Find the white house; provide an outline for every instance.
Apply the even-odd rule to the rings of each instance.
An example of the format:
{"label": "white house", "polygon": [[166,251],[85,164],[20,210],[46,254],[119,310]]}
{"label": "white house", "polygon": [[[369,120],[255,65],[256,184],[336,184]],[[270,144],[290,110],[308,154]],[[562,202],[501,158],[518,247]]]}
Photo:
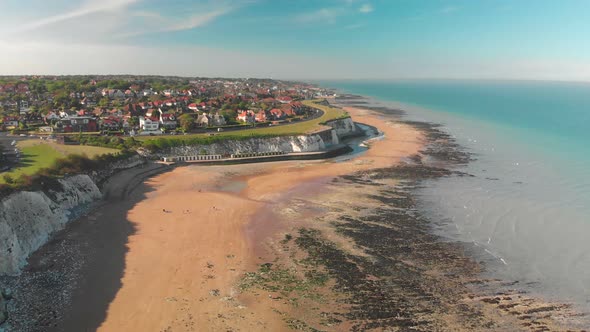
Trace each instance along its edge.
{"label": "white house", "polygon": [[51,122],[59,120],[61,118],[54,112],[49,112],[45,117],[46,124],[47,123],[51,123]]}
{"label": "white house", "polygon": [[157,120],[153,120],[149,118],[144,117],[140,117],[139,120],[140,129],[143,131],[152,132],[158,131],[159,127],[159,121]]}

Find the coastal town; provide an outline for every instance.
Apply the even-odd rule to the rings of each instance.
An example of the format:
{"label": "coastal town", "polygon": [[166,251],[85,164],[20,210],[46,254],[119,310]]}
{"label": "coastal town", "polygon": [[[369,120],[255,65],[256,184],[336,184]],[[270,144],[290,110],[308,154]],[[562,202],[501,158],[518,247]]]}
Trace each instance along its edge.
{"label": "coastal town", "polygon": [[152,77],[57,77],[36,76],[32,77],[0,77],[0,129],[17,134],[46,133],[92,133],[104,135],[149,135],[176,134],[192,132],[203,132],[209,129],[237,129],[250,126],[266,126],[301,119],[309,115],[310,110],[302,104],[301,100],[321,97],[334,93],[308,84],[282,82],[271,80],[243,79],[195,79]]}

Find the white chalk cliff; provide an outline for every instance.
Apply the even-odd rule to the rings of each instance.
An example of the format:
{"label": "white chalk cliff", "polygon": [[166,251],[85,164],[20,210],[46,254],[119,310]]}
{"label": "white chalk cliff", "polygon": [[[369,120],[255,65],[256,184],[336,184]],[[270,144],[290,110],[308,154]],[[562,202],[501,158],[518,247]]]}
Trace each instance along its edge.
{"label": "white chalk cliff", "polygon": [[64,228],[67,222],[73,218],[82,207],[101,198],[101,192],[88,175],[78,175],[59,180],[62,188],[45,192],[18,192],[10,195],[0,201],[0,274],[9,275],[18,274],[20,270],[25,264],[28,256],[47,242],[52,234]]}

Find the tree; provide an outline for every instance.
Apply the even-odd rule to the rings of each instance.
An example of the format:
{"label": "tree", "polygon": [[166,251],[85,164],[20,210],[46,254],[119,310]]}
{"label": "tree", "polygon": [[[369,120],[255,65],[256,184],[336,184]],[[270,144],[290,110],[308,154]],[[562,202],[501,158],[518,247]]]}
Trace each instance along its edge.
{"label": "tree", "polygon": [[108,106],[110,102],[108,98],[104,97],[100,99],[98,103],[98,106],[103,108]]}
{"label": "tree", "polygon": [[3,177],[5,182],[8,184],[12,184],[14,183],[14,179],[11,175],[7,174],[6,173]]}
{"label": "tree", "polygon": [[136,116],[134,116],[130,118],[128,122],[131,127],[137,127],[135,126],[139,125],[139,118]]}
{"label": "tree", "polygon": [[180,125],[182,130],[185,132],[189,131],[193,128],[194,124],[194,120],[192,116],[189,114],[184,114],[179,117],[179,119]]}

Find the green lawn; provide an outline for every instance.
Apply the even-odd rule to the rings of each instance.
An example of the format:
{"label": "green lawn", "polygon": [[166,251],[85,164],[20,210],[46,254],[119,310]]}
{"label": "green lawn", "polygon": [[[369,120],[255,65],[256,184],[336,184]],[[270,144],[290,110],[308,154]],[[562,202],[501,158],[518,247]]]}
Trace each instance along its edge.
{"label": "green lawn", "polygon": [[18,143],[17,146],[21,152],[21,162],[20,166],[8,172],[0,174],[0,183],[5,183],[4,176],[6,174],[10,175],[13,179],[17,179],[22,175],[33,175],[41,169],[51,166],[57,159],[72,154],[85,154],[91,158],[105,154],[118,153],[119,151],[115,149],[89,146],[61,145],[53,143],[43,142],[36,140],[26,140]]}
{"label": "green lawn", "polygon": [[43,144],[39,145],[30,146],[21,148],[21,166],[3,174],[0,178],[0,183],[5,183],[4,176],[6,174],[10,175],[13,179],[17,179],[22,175],[32,175],[44,167],[49,167],[54,161],[62,156],[60,153],[48,145]]}
{"label": "green lawn", "polygon": [[[306,106],[321,109],[324,113],[322,116],[316,119],[308,121],[298,122],[291,124],[272,127],[256,128],[244,130],[216,133],[215,136],[232,138],[262,135],[277,136],[297,135],[310,133],[323,128],[322,124],[330,120],[348,117],[348,113],[339,108],[331,107],[317,104],[317,101],[308,100],[303,102]],[[135,138],[139,140],[146,141],[161,138],[171,138],[183,140],[187,140],[198,137],[206,137],[211,134],[193,134],[178,136],[140,136]]]}

